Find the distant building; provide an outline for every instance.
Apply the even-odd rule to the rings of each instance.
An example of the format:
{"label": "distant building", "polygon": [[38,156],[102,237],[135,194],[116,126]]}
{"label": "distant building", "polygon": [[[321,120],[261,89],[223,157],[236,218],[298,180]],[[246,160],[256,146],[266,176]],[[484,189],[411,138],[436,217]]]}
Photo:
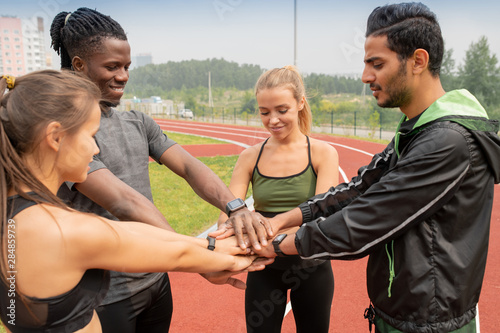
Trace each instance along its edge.
{"label": "distant building", "polygon": [[45,49],[45,43],[43,18],[39,17],[31,19],[22,19],[14,17],[0,17],[0,73],[9,74],[16,76],[26,74],[26,73],[47,68],[47,59]]}
{"label": "distant building", "polygon": [[132,60],[132,64],[131,68],[135,68],[147,65],[153,63],[152,58],[152,54],[150,53],[143,53],[135,56]]}

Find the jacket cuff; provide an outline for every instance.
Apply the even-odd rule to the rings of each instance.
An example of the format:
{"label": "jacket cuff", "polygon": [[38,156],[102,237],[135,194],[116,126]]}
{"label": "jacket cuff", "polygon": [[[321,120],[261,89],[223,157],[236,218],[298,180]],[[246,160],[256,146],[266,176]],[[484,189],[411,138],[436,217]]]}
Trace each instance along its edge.
{"label": "jacket cuff", "polygon": [[301,204],[297,207],[301,210],[303,219],[302,222],[302,223],[306,223],[311,221],[312,219],[312,212],[309,205],[308,206],[307,202],[305,202]]}
{"label": "jacket cuff", "polygon": [[312,240],[315,238],[314,235],[318,228],[318,223],[311,223],[303,224],[297,231],[295,235],[294,243],[298,253],[302,257],[308,257],[314,254],[313,244]]}

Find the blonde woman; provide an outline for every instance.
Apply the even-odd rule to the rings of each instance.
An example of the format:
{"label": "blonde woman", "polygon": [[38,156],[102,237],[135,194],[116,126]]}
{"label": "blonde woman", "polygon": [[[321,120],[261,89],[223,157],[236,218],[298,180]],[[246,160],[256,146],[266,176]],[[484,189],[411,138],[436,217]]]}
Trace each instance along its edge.
{"label": "blonde woman", "polygon": [[[304,85],[301,76],[295,67],[287,66],[270,70],[261,75],[256,85],[255,91],[261,119],[264,127],[268,130],[271,136],[263,142],[249,148],[242,152],[235,166],[229,188],[236,197],[245,199],[250,183],[252,186],[255,210],[267,218],[294,208],[315,194],[322,193],[338,183],[338,155],[335,149],[327,143],[309,137],[311,125],[311,112],[306,97]],[[253,332],[280,332],[289,289],[293,312],[298,332],[328,332],[334,284],[332,269],[329,261],[303,260],[298,256],[277,257],[275,262],[262,271],[248,274],[245,298],[245,306],[247,330]],[[227,216],[222,213],[218,223],[226,222]]]}

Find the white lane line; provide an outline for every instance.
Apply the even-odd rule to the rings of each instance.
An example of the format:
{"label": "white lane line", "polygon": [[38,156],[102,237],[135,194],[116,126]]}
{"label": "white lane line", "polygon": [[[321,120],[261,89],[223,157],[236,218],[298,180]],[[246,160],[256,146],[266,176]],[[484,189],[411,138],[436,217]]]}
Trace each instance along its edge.
{"label": "white lane line", "polygon": [[186,128],[195,128],[199,127],[204,128],[221,129],[225,132],[229,130],[234,131],[246,132],[255,133],[255,132],[259,133],[268,134],[266,130],[258,128],[254,128],[248,129],[240,127],[229,127],[230,125],[226,126],[222,125],[215,125],[199,124],[185,123],[187,124],[181,123],[157,120],[155,121],[160,124],[164,124],[168,126],[172,126]]}
{"label": "white lane line", "polygon": [[290,311],[292,308],[291,302],[289,301],[286,306],[285,313],[284,312],[284,317],[286,317],[286,316]]}
{"label": "white lane line", "polygon": [[[250,132],[254,135],[249,135],[237,133],[228,133],[227,128],[223,127],[209,126],[205,127],[214,128],[225,129],[225,131],[207,130],[202,129],[198,128],[189,128],[195,131],[201,131],[205,132],[214,133],[244,137],[262,139],[268,137],[269,133],[262,131],[257,131],[241,130],[241,132]],[[350,150],[358,152],[369,156],[373,156],[373,154],[359,149],[341,144],[336,143],[327,141],[319,139],[326,142],[331,145],[341,147]],[[174,125],[170,127],[177,128],[186,129],[186,126],[178,126]],[[172,130],[165,128],[161,128],[165,130],[170,131]],[[257,136],[257,134],[261,134],[265,136]],[[189,133],[193,135],[197,135],[198,134]],[[175,130],[171,132],[176,132]],[[176,133],[181,133],[180,131]],[[233,129],[236,130],[238,129]]]}
{"label": "white lane line", "polygon": [[476,306],[476,332],[479,333],[480,333],[480,325],[479,308],[477,303]]}
{"label": "white lane line", "polygon": [[[246,148],[250,147],[250,145],[244,144],[244,143],[232,140],[224,139],[220,138],[216,138],[209,136],[202,135],[196,134],[189,134],[192,135],[197,136],[205,138],[215,139],[233,144]],[[168,132],[182,134],[187,134],[184,132],[172,131],[168,131]]]}
{"label": "white lane line", "polygon": [[330,142],[323,140],[324,141],[334,146],[342,147],[346,149],[354,151],[367,155],[371,157],[373,157],[374,154],[364,151],[359,149],[344,145],[336,143]]}
{"label": "white lane line", "polygon": [[[228,133],[226,130],[225,132],[212,130],[195,128],[193,128],[190,130],[197,131],[213,133],[228,135],[245,137],[250,138],[264,139],[266,136],[249,135],[245,134],[233,133]],[[186,129],[186,127],[178,126],[172,126],[169,128]],[[164,128],[161,128],[168,132],[172,130]],[[191,132],[188,133],[192,135],[198,135]],[[263,131],[262,134],[266,134]],[[216,137],[215,137],[215,138],[219,139]],[[258,133],[253,133],[256,134]]]}

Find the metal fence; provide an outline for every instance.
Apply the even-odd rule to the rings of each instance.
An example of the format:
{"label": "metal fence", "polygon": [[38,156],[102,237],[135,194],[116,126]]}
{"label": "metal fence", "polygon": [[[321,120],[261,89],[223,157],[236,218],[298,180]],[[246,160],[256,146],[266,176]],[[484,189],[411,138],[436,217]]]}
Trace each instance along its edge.
{"label": "metal fence", "polygon": [[[313,120],[312,132],[376,139],[389,140],[393,138],[396,127],[394,119],[384,122],[381,116],[378,122],[370,124],[365,113],[361,111],[355,111],[349,114],[344,113],[340,115],[329,113],[317,118]],[[258,127],[262,126],[261,120],[257,112],[251,113],[244,112],[240,113],[238,108],[201,108],[193,112],[194,116],[193,119],[185,119],[203,122],[252,126]],[[168,107],[159,103],[133,103],[133,105],[129,104],[121,104],[116,108],[120,111],[128,111],[132,109],[143,112],[154,118],[171,119],[183,119],[179,114]]]}

